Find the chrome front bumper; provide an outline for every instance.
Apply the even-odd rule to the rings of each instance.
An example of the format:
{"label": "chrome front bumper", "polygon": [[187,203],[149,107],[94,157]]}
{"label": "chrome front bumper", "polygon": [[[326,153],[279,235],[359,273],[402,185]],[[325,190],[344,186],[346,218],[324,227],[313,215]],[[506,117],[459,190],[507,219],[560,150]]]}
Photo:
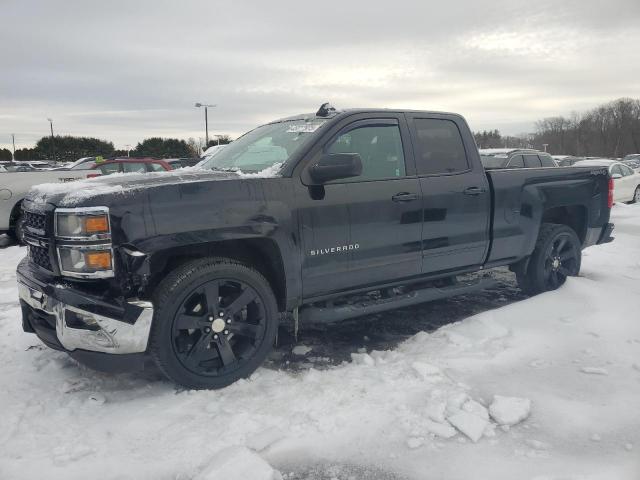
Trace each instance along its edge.
{"label": "chrome front bumper", "polygon": [[[153,307],[150,301],[129,300],[130,305],[140,308],[141,312],[135,320],[131,323],[90,312],[64,303],[57,299],[18,281],[19,298],[32,308],[38,310],[55,317],[56,335],[60,343],[66,351],[83,350],[115,354],[122,354],[141,353],[146,352],[153,314]],[[67,316],[74,316],[74,322],[68,322]],[[78,328],[79,319],[84,326]],[[68,325],[75,322],[75,326]]]}

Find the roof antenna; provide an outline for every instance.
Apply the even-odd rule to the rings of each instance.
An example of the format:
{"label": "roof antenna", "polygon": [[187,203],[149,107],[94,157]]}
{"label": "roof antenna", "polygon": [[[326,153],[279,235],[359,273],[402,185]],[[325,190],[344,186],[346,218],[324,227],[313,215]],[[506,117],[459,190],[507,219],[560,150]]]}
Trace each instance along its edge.
{"label": "roof antenna", "polygon": [[316,114],[317,117],[327,117],[336,112],[336,108],[331,105],[329,102],[322,104]]}

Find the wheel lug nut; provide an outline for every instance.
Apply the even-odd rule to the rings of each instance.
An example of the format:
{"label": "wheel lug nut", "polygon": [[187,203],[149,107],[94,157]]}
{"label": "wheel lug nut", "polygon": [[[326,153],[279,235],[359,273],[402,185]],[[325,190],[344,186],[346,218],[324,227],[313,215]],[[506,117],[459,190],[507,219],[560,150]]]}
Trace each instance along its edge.
{"label": "wheel lug nut", "polygon": [[229,331],[228,330],[224,330],[224,334],[227,335],[229,334]]}
{"label": "wheel lug nut", "polygon": [[219,315],[221,317],[225,316],[224,315],[224,312],[220,312]]}
{"label": "wheel lug nut", "polygon": [[214,317],[213,316],[209,316],[208,319],[209,321],[213,321],[214,319]]}
{"label": "wheel lug nut", "polygon": [[218,339],[218,335],[216,334],[212,337],[217,340]]}
{"label": "wheel lug nut", "polygon": [[227,324],[229,324],[231,323],[231,319],[227,319],[226,323],[227,321]]}
{"label": "wheel lug nut", "polygon": [[209,333],[211,330],[211,329],[207,327],[207,328],[204,329],[205,333]]}

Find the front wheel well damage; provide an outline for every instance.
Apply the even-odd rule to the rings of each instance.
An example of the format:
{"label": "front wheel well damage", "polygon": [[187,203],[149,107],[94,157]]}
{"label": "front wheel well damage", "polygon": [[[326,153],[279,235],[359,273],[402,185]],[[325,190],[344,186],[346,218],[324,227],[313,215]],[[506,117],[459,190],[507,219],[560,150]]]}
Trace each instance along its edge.
{"label": "front wheel well damage", "polygon": [[148,282],[145,288],[146,296],[150,296],[157,286],[169,273],[188,261],[205,257],[223,257],[233,259],[254,268],[264,276],[270,284],[276,298],[280,311],[284,311],[286,307],[286,280],[283,261],[280,251],[274,240],[266,238],[257,238],[253,239],[233,240],[177,247],[158,252],[151,256],[150,275]]}

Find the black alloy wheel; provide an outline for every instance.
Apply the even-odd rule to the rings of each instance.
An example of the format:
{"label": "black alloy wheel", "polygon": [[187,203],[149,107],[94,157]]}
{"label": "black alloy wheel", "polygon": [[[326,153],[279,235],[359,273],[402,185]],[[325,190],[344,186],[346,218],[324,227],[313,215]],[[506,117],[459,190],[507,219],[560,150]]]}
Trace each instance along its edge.
{"label": "black alloy wheel", "polygon": [[521,289],[528,294],[533,295],[558,288],[565,283],[568,276],[577,276],[580,270],[581,262],[581,242],[573,229],[565,225],[548,223],[543,223],[533,252],[530,257],[526,267],[526,271],[520,268],[516,270],[517,281]]}
{"label": "black alloy wheel", "polygon": [[185,368],[198,375],[217,375],[237,369],[244,359],[251,358],[264,338],[266,327],[266,311],[255,289],[244,282],[230,279],[216,279],[207,281],[194,289],[185,296],[174,318],[173,325],[173,344],[174,352]]}
{"label": "black alloy wheel", "polygon": [[154,293],[154,316],[148,350],[158,366],[171,380],[188,388],[221,388],[249,375],[261,365],[273,346],[277,332],[279,317],[277,303],[269,283],[259,271],[232,259],[222,258],[207,258],[186,263],[172,271],[160,284]]}

